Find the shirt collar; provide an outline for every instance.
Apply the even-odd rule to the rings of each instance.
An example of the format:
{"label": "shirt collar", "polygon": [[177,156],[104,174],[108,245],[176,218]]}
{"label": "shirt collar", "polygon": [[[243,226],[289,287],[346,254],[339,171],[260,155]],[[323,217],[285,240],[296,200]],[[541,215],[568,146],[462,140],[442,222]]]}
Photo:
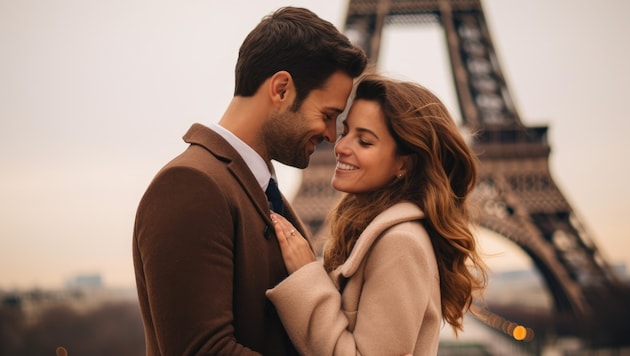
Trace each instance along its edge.
{"label": "shirt collar", "polygon": [[275,172],[271,172],[263,158],[252,148],[231,132],[217,123],[211,123],[210,127],[227,141],[239,154],[243,159],[248,167],[254,175],[257,181],[263,190],[266,190],[270,177],[275,176]]}

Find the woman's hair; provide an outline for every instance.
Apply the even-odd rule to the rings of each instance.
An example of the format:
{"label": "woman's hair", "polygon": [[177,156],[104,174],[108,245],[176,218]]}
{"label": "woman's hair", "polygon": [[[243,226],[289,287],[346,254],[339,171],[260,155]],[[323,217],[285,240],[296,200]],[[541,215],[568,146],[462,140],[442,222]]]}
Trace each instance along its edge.
{"label": "woman's hair", "polygon": [[401,201],[411,201],[420,207],[425,213],[424,225],[431,239],[439,270],[443,318],[452,326],[454,331],[462,330],[463,315],[471,306],[474,291],[484,289],[487,279],[486,268],[479,254],[471,228],[472,223],[467,198],[476,183],[476,157],[466,143],[443,103],[427,89],[415,83],[398,81],[373,74],[368,74],[361,78],[357,85],[354,100],[363,99],[377,102],[382,110],[389,132],[396,141],[398,154],[408,156],[410,164],[402,178],[393,178],[386,186],[362,196],[359,201],[354,194],[346,194],[331,213],[330,218],[332,233],[324,252],[324,264],[328,272],[342,264],[347,258],[360,234],[380,212]]}
{"label": "woman's hair", "polygon": [[267,16],[250,32],[241,45],[235,71],[235,96],[253,96],[262,83],[278,71],[286,71],[290,73],[295,83],[297,94],[292,110],[298,110],[302,102],[313,89],[318,89],[335,71],[341,71],[354,78],[360,75],[368,64],[365,52],[355,45],[331,23],[319,17],[308,9],[296,7],[284,7]]}

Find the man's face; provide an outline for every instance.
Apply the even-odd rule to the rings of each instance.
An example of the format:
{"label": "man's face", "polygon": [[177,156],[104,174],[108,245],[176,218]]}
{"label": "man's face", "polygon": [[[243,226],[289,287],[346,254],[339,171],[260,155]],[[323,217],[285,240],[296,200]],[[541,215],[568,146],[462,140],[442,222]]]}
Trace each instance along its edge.
{"label": "man's face", "polygon": [[305,99],[297,112],[292,112],[289,105],[283,110],[273,115],[264,129],[267,143],[271,158],[283,164],[302,169],[308,166],[311,154],[315,151],[315,147],[325,139],[332,143],[336,140],[336,121],[339,114],[343,112],[352,88],[353,80],[349,75],[341,72],[335,72],[324,84],[321,88],[311,91]]}

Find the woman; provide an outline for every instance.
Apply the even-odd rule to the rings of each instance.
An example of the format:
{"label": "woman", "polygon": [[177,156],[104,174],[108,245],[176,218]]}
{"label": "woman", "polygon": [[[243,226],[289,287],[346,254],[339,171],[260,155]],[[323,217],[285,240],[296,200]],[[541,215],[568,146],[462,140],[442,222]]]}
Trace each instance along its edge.
{"label": "woman", "polygon": [[466,200],[475,185],[477,160],[462,137],[444,105],[428,90],[414,83],[397,81],[373,74],[364,77],[358,82],[354,100],[335,146],[337,164],[332,183],[335,189],[346,193],[330,215],[331,237],[325,248],[323,265],[318,262],[308,244],[283,217],[273,214],[272,218],[289,277],[267,292],[297,349],[305,355],[437,355],[442,320],[448,322],[456,332],[462,329],[463,314],[469,309],[474,292],[486,286],[486,272],[477,250]]}

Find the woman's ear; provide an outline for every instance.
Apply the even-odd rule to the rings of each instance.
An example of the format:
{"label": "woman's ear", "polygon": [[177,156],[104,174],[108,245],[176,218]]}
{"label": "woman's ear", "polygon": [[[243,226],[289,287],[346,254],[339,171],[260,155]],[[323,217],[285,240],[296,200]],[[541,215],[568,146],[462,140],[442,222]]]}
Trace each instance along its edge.
{"label": "woman's ear", "polygon": [[396,173],[396,177],[398,178],[402,178],[409,170],[411,163],[411,161],[409,155],[403,155],[398,157],[399,161],[399,167]]}

